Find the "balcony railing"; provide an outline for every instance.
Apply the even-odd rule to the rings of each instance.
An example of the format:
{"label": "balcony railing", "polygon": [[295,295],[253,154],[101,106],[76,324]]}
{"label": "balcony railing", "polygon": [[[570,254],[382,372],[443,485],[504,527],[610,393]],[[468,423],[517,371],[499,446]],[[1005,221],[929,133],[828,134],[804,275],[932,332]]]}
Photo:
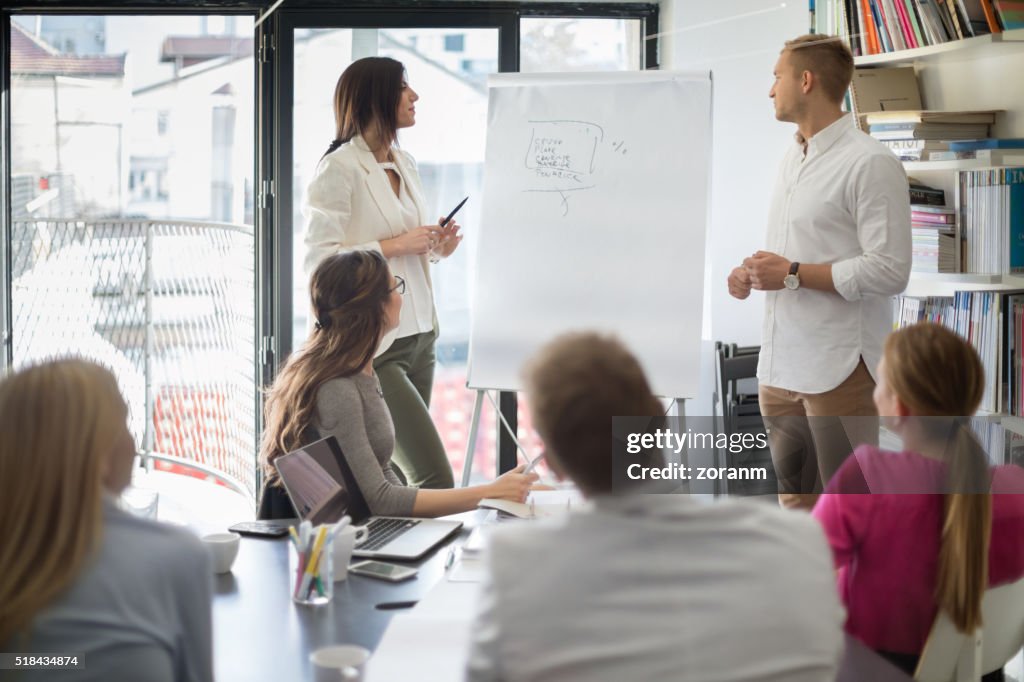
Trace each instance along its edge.
{"label": "balcony railing", "polygon": [[85,356],[113,369],[129,407],[129,425],[143,456],[182,463],[207,473],[254,499],[256,490],[256,421],[254,232],[252,226],[168,220],[20,220],[12,223],[12,277],[13,357],[15,366],[65,355]]}

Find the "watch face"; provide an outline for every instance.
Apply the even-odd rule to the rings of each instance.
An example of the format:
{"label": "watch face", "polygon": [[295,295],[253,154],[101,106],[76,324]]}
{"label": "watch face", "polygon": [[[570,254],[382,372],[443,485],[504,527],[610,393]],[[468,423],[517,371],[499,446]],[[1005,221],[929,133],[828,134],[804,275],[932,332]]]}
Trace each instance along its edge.
{"label": "watch face", "polygon": [[784,278],[783,282],[785,287],[791,290],[796,290],[799,286],[799,279],[797,275],[789,274]]}

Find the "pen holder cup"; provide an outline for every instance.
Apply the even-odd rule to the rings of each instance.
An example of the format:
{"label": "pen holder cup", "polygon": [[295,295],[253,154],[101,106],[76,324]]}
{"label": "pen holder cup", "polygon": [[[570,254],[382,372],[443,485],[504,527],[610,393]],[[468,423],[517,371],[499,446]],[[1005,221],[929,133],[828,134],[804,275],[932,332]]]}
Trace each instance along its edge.
{"label": "pen holder cup", "polygon": [[289,589],[293,601],[297,604],[315,606],[327,604],[332,599],[334,587],[333,574],[334,566],[332,540],[327,532],[318,550],[316,540],[318,533],[314,532],[303,552],[294,541],[289,541],[289,567],[288,571]]}

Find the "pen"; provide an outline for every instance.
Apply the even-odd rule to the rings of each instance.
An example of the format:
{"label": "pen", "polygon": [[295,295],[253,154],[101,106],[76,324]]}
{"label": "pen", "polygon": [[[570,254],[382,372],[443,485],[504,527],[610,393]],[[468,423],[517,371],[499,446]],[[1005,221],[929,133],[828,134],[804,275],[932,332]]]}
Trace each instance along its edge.
{"label": "pen", "polygon": [[455,215],[462,207],[468,200],[468,195],[449,213],[447,217],[442,220],[439,224],[442,227],[446,227],[448,223],[452,220]]}
{"label": "pen", "polygon": [[524,468],[523,474],[529,474],[536,466],[545,456],[546,452],[539,453],[539,455],[529,462],[525,469]]}
{"label": "pen", "polygon": [[444,570],[447,571],[450,569],[454,562],[456,548],[453,545],[449,550],[446,559]]}
{"label": "pen", "polygon": [[397,609],[410,608],[416,605],[419,602],[415,600],[410,600],[411,601],[387,602],[378,604],[374,607],[380,610],[392,610]]}

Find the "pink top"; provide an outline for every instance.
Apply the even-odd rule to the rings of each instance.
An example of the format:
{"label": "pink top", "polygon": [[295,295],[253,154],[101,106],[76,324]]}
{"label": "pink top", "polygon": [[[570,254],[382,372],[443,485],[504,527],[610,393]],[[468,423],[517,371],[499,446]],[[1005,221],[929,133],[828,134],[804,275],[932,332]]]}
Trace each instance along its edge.
{"label": "pink top", "polygon": [[[840,596],[847,609],[846,630],[875,650],[920,655],[936,616],[938,608],[934,600],[943,511],[942,494],[891,494],[897,492],[944,489],[945,463],[910,452],[894,453],[863,445],[839,468],[812,512],[822,525],[833,552]],[[1024,468],[1008,465],[993,468],[992,487],[993,495],[992,513],[993,519],[989,560],[989,584],[995,586],[1024,577],[1024,493]],[[865,491],[865,486],[876,494],[828,494]]]}

